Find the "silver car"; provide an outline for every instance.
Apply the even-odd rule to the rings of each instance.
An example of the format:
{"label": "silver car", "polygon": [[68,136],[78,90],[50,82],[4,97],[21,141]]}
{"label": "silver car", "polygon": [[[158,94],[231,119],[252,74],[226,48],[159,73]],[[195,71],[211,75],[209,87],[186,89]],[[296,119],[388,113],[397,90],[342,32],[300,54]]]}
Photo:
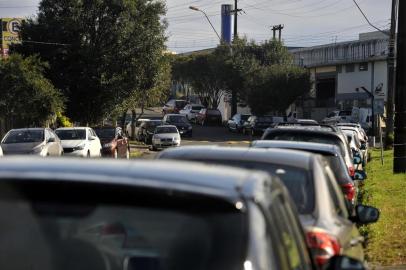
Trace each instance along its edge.
{"label": "silver car", "polygon": [[1,142],[1,147],[3,150],[4,155],[35,155],[44,157],[47,156],[59,156],[63,155],[63,149],[59,138],[51,129],[47,128],[25,128],[23,129],[13,129],[8,132],[4,137]]}
{"label": "silver car", "polygon": [[[375,208],[362,205],[356,205],[354,215],[349,215],[344,197],[339,187],[332,171],[324,161],[322,156],[300,151],[281,149],[262,149],[230,147],[195,147],[182,147],[175,149],[168,149],[158,155],[158,159],[169,159],[195,161],[216,165],[224,165],[242,168],[265,171],[273,175],[277,175],[286,186],[298,210],[301,222],[306,231],[308,246],[312,251],[315,261],[319,266],[323,266],[332,256],[344,255],[364,261],[363,243],[364,239],[360,234],[356,225],[372,223],[377,221],[379,217],[379,211]],[[368,218],[363,217],[366,212],[368,212]]]}

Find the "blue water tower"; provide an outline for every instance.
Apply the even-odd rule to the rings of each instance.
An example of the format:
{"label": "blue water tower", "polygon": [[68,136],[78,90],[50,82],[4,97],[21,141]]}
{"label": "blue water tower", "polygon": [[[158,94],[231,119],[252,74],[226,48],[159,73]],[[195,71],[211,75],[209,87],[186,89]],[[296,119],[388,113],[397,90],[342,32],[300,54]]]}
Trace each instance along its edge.
{"label": "blue water tower", "polygon": [[228,44],[231,44],[232,30],[232,18],[231,13],[233,9],[233,6],[229,4],[223,4],[221,7],[221,35],[222,41]]}

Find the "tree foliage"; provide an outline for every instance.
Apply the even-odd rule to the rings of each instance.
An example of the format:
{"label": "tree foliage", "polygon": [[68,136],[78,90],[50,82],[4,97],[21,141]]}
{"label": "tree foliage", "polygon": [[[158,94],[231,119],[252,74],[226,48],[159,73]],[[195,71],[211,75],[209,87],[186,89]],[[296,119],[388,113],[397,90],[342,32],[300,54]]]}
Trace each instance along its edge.
{"label": "tree foliage", "polygon": [[0,61],[0,115],[4,116],[7,122],[13,122],[13,127],[36,126],[44,125],[45,122],[64,109],[64,99],[62,95],[52,84],[52,83],[43,76],[44,72],[48,67],[36,57],[30,57],[24,58],[20,55],[14,54],[7,58]]}
{"label": "tree foliage", "polygon": [[[50,64],[47,75],[56,86],[68,97],[67,108],[67,116],[75,120],[85,123],[94,123],[110,113],[119,104],[137,92],[144,92],[154,88],[165,48],[164,24],[160,22],[160,17],[165,14],[165,7],[163,1],[147,0],[116,0],[112,1],[96,0],[77,0],[73,1],[59,0],[41,0],[37,17],[26,22],[22,28],[21,34],[24,41],[23,45],[15,49],[26,55],[39,54],[40,58]],[[44,42],[57,44],[43,44],[37,42]]]}

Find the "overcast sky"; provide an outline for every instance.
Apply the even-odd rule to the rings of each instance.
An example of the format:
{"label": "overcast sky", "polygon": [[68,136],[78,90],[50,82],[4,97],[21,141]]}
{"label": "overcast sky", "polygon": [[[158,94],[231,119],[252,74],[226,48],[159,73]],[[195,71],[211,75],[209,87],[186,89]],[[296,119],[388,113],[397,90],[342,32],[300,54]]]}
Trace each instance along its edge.
{"label": "overcast sky", "polygon": [[[281,24],[285,26],[282,33],[282,37],[288,46],[312,46],[329,43],[357,39],[360,32],[366,32],[375,30],[370,27],[357,9],[352,0],[239,0],[239,7],[244,10],[238,18],[239,34],[258,41],[262,41],[272,37],[271,25]],[[167,0],[167,19],[169,23],[167,34],[169,38],[167,44],[169,49],[176,52],[190,51],[213,47],[218,43],[218,38],[202,14],[187,8],[191,5],[198,7],[205,11],[214,25],[218,32],[220,32],[221,10],[221,4],[233,4],[235,0]],[[385,29],[389,27],[391,0],[356,0],[369,18],[378,28]],[[0,17],[23,17],[35,15],[39,0],[0,0]]]}

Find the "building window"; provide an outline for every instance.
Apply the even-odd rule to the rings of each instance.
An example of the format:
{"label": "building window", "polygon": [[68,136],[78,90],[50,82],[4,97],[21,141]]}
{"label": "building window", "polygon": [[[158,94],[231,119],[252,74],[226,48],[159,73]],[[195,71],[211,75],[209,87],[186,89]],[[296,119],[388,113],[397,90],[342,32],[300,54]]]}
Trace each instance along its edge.
{"label": "building window", "polygon": [[347,64],[346,66],[345,64],[346,73],[354,72],[355,70],[355,65],[353,64]]}
{"label": "building window", "polygon": [[368,63],[366,62],[362,63],[360,63],[359,66],[359,71],[368,71]]}

